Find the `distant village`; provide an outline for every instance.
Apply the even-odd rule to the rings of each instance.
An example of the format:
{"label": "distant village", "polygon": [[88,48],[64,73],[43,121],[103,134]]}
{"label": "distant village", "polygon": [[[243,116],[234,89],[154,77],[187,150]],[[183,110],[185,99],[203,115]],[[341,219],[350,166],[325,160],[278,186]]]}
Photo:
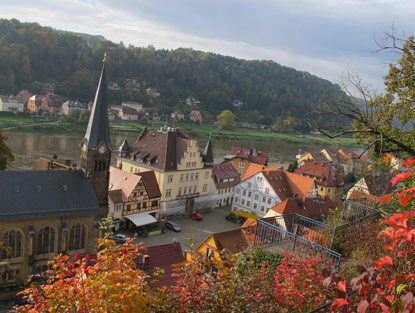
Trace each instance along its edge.
{"label": "distant village", "polygon": [[[145,110],[140,103],[125,102],[109,111],[105,95],[108,89],[120,88],[113,82],[107,84],[104,65],[94,101],[86,104],[54,96],[54,84],[43,84],[45,95],[34,95],[24,90],[13,96],[0,96],[0,111],[28,112],[41,115],[45,112],[66,115],[75,110],[91,112],[83,140],[80,144],[80,161],[40,158],[30,171],[0,171],[0,239],[12,252],[0,247],[0,261],[8,261],[10,269],[0,271],[0,299],[6,299],[16,292],[30,275],[46,273],[48,261],[61,252],[73,258],[76,254],[97,253],[97,239],[105,235],[105,226],[109,223],[114,226],[117,234],[129,229],[138,235],[157,235],[164,231],[170,216],[181,214],[196,219],[202,219],[204,214],[226,206],[230,208],[230,219],[243,224],[235,224],[235,228],[223,232],[211,234],[193,251],[207,257],[219,258],[219,251],[224,250],[231,255],[241,253],[252,245],[280,247],[289,238],[299,238],[288,249],[294,250],[296,244],[318,244],[322,252],[340,259],[329,242],[315,235],[323,226],[326,217],[337,208],[343,208],[344,220],[349,222],[361,219],[375,211],[376,199],[393,191],[390,183],[391,173],[401,170],[397,157],[391,157],[391,169],[390,173],[378,174],[367,173],[368,163],[366,156],[345,148],[327,148],[297,154],[297,166],[290,171],[272,166],[269,152],[250,147],[229,147],[229,152],[220,163],[214,163],[214,141],[210,137],[203,150],[199,150],[197,140],[189,137],[178,128],[163,126],[157,131],[145,129],[134,143],[126,140],[118,147],[113,147],[110,139],[109,121],[117,116],[123,120],[137,120],[139,112]],[[141,266],[151,273],[158,267],[165,267],[164,276],[153,282],[152,288],[175,285],[171,267],[193,256],[182,249],[179,242],[165,245],[148,247]],[[161,120],[156,108],[147,108],[144,113],[154,120]],[[201,113],[193,109],[188,118],[199,124],[203,121]],[[136,91],[141,86],[134,80],[130,80],[125,87]],[[111,167],[111,153],[117,150],[116,167]],[[179,110],[170,117],[178,120],[186,118]],[[196,105],[197,100],[190,96],[185,102],[190,106]],[[154,87],[145,91],[155,97],[160,95]],[[359,177],[355,182],[345,181],[346,176]],[[143,233],[142,228],[150,225],[152,230]],[[243,105],[242,101],[236,100],[235,105]]]}

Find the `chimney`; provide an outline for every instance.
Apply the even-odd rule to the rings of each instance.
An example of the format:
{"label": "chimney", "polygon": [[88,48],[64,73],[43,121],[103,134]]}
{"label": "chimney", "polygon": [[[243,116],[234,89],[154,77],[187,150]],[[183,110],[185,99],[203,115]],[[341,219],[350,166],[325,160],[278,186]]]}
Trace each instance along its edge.
{"label": "chimney", "polygon": [[143,271],[148,271],[149,267],[149,257],[150,259],[149,255],[143,255]]}

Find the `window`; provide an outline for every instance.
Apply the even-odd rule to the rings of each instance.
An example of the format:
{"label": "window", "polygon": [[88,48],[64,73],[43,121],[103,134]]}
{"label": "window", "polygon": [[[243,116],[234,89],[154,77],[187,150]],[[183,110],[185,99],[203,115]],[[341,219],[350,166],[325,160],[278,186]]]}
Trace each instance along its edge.
{"label": "window", "polygon": [[192,167],[196,167],[196,162],[192,162]]}
{"label": "window", "polygon": [[267,203],[270,204],[271,204],[271,198],[268,198],[268,199]]}
{"label": "window", "polygon": [[259,195],[257,194],[255,194],[254,197],[255,200],[258,200],[259,199]]}
{"label": "window", "polygon": [[182,192],[182,188],[179,188],[178,191],[178,195],[180,196]]}
{"label": "window", "polygon": [[237,203],[238,203],[239,199],[238,197],[235,197],[234,202]]}
{"label": "window", "polygon": [[253,209],[257,210],[258,206],[257,203],[254,203],[253,205]]}
{"label": "window", "polygon": [[242,195],[245,196],[246,196],[246,190],[243,190]]}
{"label": "window", "polygon": [[268,212],[270,209],[271,208],[267,208],[266,211],[267,214]]}
{"label": "window", "polygon": [[193,181],[194,175],[195,174],[191,173],[190,178],[191,181]]}
{"label": "window", "polygon": [[188,181],[189,177],[189,174],[186,174],[186,176],[185,180]]}
{"label": "window", "polygon": [[168,178],[167,182],[170,183],[172,183],[173,179],[173,175],[169,175]]}
{"label": "window", "polygon": [[247,207],[250,207],[250,201],[247,201],[247,205],[246,203]]}
{"label": "window", "polygon": [[320,191],[323,192],[324,188],[322,187],[321,186]]}
{"label": "window", "polygon": [[239,163],[239,168],[244,168],[245,166],[246,165],[242,162]]}
{"label": "window", "polygon": [[20,257],[22,256],[22,238],[23,236],[21,231],[17,230],[11,230],[7,232],[4,235],[2,240],[5,247],[9,247],[11,250],[11,255],[8,254],[5,249],[2,249],[2,259]]}
{"label": "window", "polygon": [[121,211],[122,205],[123,204],[115,204],[114,209],[115,212]]}
{"label": "window", "polygon": [[330,193],[331,189],[329,187],[328,189],[328,193]]}
{"label": "window", "polygon": [[184,187],[183,195],[184,193],[184,196],[187,192],[187,187]]}
{"label": "window", "polygon": [[265,194],[269,194],[269,188],[265,188]]}
{"label": "window", "polygon": [[257,176],[257,181],[262,181],[262,176]]}
{"label": "window", "polygon": [[20,271],[19,269],[15,269],[15,270],[12,269],[7,271],[5,270],[3,271],[1,277],[1,281],[5,282],[8,281],[12,281],[16,279],[16,276],[20,276]]}
{"label": "window", "polygon": [[252,192],[250,190],[248,193],[248,197],[251,198],[252,196]]}
{"label": "window", "polygon": [[199,174],[200,173],[195,173],[195,180],[198,180]]}
{"label": "window", "polygon": [[37,254],[44,254],[54,252],[55,240],[55,231],[53,228],[49,227],[44,227],[38,232],[37,237]]}
{"label": "window", "polygon": [[180,180],[182,183],[184,176],[184,174],[181,174],[180,176]]}
{"label": "window", "polygon": [[241,204],[244,205],[245,205],[245,200],[243,199],[241,199]]}
{"label": "window", "polygon": [[252,188],[252,183],[250,182],[248,182],[247,186],[249,187],[247,188]]}
{"label": "window", "polygon": [[126,207],[126,211],[129,212],[131,209],[131,205],[127,205]]}
{"label": "window", "polygon": [[186,162],[186,168],[190,168],[190,162]]}
{"label": "window", "polygon": [[166,189],[166,197],[170,197],[171,195],[171,189]]}
{"label": "window", "polygon": [[262,200],[263,203],[267,202],[266,201],[266,197],[263,197]]}
{"label": "window", "polygon": [[209,172],[205,172],[205,179],[208,179],[209,175]]}
{"label": "window", "polygon": [[80,224],[75,224],[75,225],[71,227],[69,234],[69,250],[71,250],[84,249],[85,247],[86,231],[86,227],[84,225]]}
{"label": "window", "polygon": [[202,190],[204,192],[208,191],[207,190],[207,184],[204,184]]}
{"label": "window", "polygon": [[240,193],[240,188],[238,186],[235,191],[236,193]]}
{"label": "window", "polygon": [[194,186],[193,191],[194,194],[198,193],[197,192],[197,186]]}
{"label": "window", "polygon": [[261,206],[260,212],[261,211],[263,214],[264,210],[264,206]]}

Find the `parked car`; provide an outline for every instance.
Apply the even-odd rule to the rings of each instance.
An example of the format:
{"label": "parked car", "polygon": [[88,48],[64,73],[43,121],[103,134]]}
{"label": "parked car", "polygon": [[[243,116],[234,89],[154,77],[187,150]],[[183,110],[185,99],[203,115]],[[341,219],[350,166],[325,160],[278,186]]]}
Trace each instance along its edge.
{"label": "parked car", "polygon": [[167,229],[169,229],[176,232],[181,232],[181,227],[177,224],[174,222],[170,221],[166,221],[165,225]]}
{"label": "parked car", "polygon": [[113,240],[117,243],[124,243],[128,237],[126,236],[128,235],[122,234],[113,234],[115,235],[111,235],[109,238]]}
{"label": "parked car", "polygon": [[191,214],[191,218],[196,221],[201,221],[203,219],[203,215],[199,213],[196,212]]}

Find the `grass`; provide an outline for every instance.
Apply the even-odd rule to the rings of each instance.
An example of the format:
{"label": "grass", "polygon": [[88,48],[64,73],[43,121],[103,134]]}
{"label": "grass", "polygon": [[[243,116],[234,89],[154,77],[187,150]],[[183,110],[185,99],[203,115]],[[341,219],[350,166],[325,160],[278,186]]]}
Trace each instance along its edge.
{"label": "grass", "polygon": [[[181,122],[176,125],[185,131],[189,136],[199,138],[206,138],[210,135],[215,139],[246,140],[252,141],[273,142],[289,143],[308,144],[313,143],[317,145],[327,145],[356,146],[353,138],[340,138],[332,139],[322,136],[314,136],[294,134],[287,134],[279,133],[267,130],[242,128],[238,127],[232,130],[228,130],[220,129],[215,125],[198,124]],[[14,131],[52,133],[84,133],[87,126],[46,119],[35,119],[30,117],[0,116],[0,127]],[[110,132],[114,134],[122,131],[131,130],[140,132],[146,127],[151,130],[156,130],[163,126],[163,123],[151,123],[132,121],[125,121],[118,123],[110,122]]]}

